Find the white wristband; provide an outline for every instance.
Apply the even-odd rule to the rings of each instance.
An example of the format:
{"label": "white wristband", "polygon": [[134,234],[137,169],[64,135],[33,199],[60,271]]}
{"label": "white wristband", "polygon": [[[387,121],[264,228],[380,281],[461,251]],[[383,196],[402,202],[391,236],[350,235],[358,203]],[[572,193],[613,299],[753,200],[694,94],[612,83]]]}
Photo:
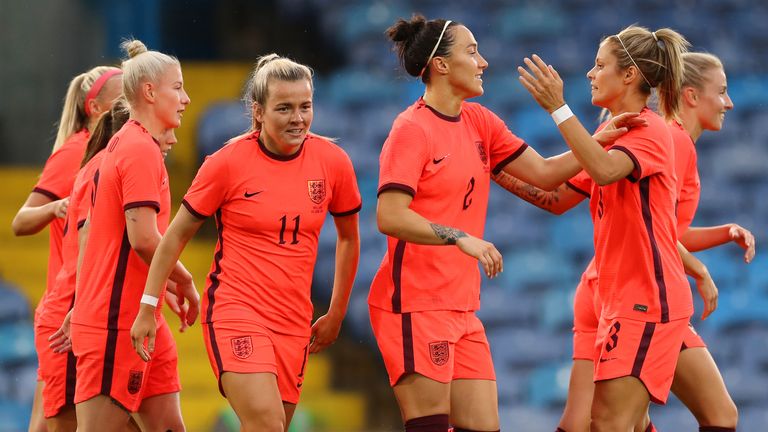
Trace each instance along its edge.
{"label": "white wristband", "polygon": [[567,104],[565,104],[559,108],[551,113],[552,118],[558,126],[565,121],[575,115],[573,113]]}
{"label": "white wristband", "polygon": [[159,298],[151,295],[145,294],[144,294],[141,299],[140,303],[146,304],[151,306],[156,307],[159,301]]}

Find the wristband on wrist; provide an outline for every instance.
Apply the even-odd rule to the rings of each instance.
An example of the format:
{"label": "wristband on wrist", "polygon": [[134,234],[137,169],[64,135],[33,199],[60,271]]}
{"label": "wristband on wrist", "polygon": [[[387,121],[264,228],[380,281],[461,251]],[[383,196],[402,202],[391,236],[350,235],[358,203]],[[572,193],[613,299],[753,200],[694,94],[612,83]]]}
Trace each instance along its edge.
{"label": "wristband on wrist", "polygon": [[573,112],[571,110],[567,104],[565,104],[559,108],[551,113],[553,119],[558,126],[565,121],[574,116]]}
{"label": "wristband on wrist", "polygon": [[143,294],[140,303],[146,304],[151,306],[156,307],[159,301],[159,298],[151,295],[145,294]]}

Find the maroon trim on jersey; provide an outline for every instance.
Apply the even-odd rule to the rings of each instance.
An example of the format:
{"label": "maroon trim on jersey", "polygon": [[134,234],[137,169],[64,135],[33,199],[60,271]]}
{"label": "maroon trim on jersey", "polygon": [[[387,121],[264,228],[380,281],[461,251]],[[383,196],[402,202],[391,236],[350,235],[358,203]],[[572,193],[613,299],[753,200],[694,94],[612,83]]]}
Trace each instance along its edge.
{"label": "maroon trim on jersey", "polygon": [[223,231],[222,214],[221,209],[217,210],[215,220],[216,220],[218,241],[218,249],[214,256],[214,270],[208,275],[211,282],[207,289],[206,295],[208,296],[208,307],[206,310],[206,322],[208,323],[210,344],[212,348],[214,357],[218,371],[218,379],[219,390],[222,396],[226,397],[221,382],[221,375],[224,371],[220,352],[217,343],[214,330],[213,319],[213,313],[215,301],[215,292],[220,285],[219,275],[222,271],[221,266],[221,260],[223,257]]}
{"label": "maroon trim on jersey", "polygon": [[122,295],[131,248],[128,236],[127,229],[124,229],[123,238],[121,244],[113,281],[108,312],[107,333],[102,376],[101,394],[109,396],[111,394],[112,382],[115,364],[115,357],[118,333],[118,327]]}
{"label": "maroon trim on jersey", "polygon": [[88,219],[84,219],[77,222],[77,230],[79,231],[85,224],[87,220]]}
{"label": "maroon trim on jersey", "polygon": [[156,213],[160,213],[160,206],[159,202],[155,201],[138,201],[134,202],[128,203],[124,205],[124,211],[135,208],[144,207],[151,207],[155,209]]}
{"label": "maroon trim on jersey", "polygon": [[362,207],[362,203],[358,205],[358,206],[351,210],[336,213],[331,211],[330,214],[335,217],[340,217],[349,216],[357,213],[361,211]]}
{"label": "maroon trim on jersey", "polygon": [[71,350],[67,354],[67,362],[65,374],[65,398],[64,405],[74,405],[74,399],[76,384],[76,358]]}
{"label": "maroon trim on jersey", "polygon": [[43,195],[54,201],[62,199],[59,196],[52,192],[45,189],[39,187],[35,187],[32,191]]}
{"label": "maroon trim on jersey", "polygon": [[631,375],[639,379],[646,356],[649,348],[656,324],[652,322],[646,322],[643,333],[633,366]]}
{"label": "maroon trim on jersey", "polygon": [[683,340],[681,347],[681,352],[689,348],[685,343]]}
{"label": "maroon trim on jersey", "polygon": [[457,116],[451,116],[443,114],[438,111],[425,103],[424,106],[426,106],[434,115],[443,120],[451,122],[460,122],[461,118],[461,113]]}
{"label": "maroon trim on jersey", "polygon": [[290,155],[284,155],[275,153],[269,150],[263,143],[260,137],[257,140],[259,147],[264,154],[270,158],[275,160],[282,161],[289,161],[297,158],[302,152],[306,142],[306,137],[304,142],[301,144],[299,149],[294,153]]}
{"label": "maroon trim on jersey", "polygon": [[664,276],[663,268],[660,254],[653,230],[652,216],[650,206],[650,178],[645,177],[639,183],[640,198],[642,209],[642,214],[649,240],[652,253],[655,280],[659,291],[659,299],[661,310],[661,322],[665,323],[669,321],[669,308],[667,300],[667,291]]}
{"label": "maroon trim on jersey", "polygon": [[492,173],[495,175],[502,171],[505,166],[520,156],[528,147],[527,143],[523,143],[516,151],[506,158],[500,162],[493,168]]}
{"label": "maroon trim on jersey", "polygon": [[622,152],[626,154],[632,161],[636,169],[626,176],[627,179],[632,182],[637,182],[642,176],[642,168],[640,163],[631,150],[623,146],[614,146],[608,149],[611,150],[617,150]]}
{"label": "maroon trim on jersey", "polygon": [[207,216],[195,210],[189,202],[185,199],[182,200],[182,205],[194,216],[199,219],[203,220],[208,218],[210,216]]}
{"label": "maroon trim on jersey", "polygon": [[68,217],[65,222],[64,228],[63,226],[62,236],[66,236],[67,233],[69,229],[69,222]]}
{"label": "maroon trim on jersey", "polygon": [[392,298],[392,309],[394,313],[401,313],[402,304],[401,303],[401,277],[403,260],[406,243],[404,240],[398,240],[395,248],[392,267],[392,276],[394,288]]}
{"label": "maroon trim on jersey", "polygon": [[413,343],[411,313],[404,313],[402,316],[402,335],[403,339],[404,371],[403,376],[415,372],[414,348]]}
{"label": "maroon trim on jersey", "polygon": [[378,188],[377,197],[381,195],[384,192],[390,190],[399,190],[413,196],[411,197],[415,196],[416,191],[411,187],[407,185],[399,183],[391,183],[387,183]]}
{"label": "maroon trim on jersey", "polygon": [[583,195],[588,198],[590,198],[591,194],[587,192],[576,186],[568,180],[565,183],[568,187],[577,192]]}

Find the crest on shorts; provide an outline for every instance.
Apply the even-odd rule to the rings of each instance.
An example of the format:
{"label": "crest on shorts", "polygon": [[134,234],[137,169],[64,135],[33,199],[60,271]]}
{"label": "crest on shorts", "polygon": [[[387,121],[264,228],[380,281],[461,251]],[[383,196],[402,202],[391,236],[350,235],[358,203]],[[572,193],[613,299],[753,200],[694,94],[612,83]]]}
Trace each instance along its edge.
{"label": "crest on shorts", "polygon": [[233,354],[238,358],[243,359],[250,357],[253,352],[252,340],[250,336],[244,336],[231,339],[231,345]]}
{"label": "crest on shorts", "polygon": [[447,363],[449,359],[449,346],[447,341],[441,341],[437,342],[433,342],[429,343],[430,358],[435,365],[441,366]]}
{"label": "crest on shorts", "polygon": [[308,180],[308,189],[309,199],[316,204],[322,203],[326,196],[326,189],[325,180]]}
{"label": "crest on shorts", "polygon": [[488,156],[483,141],[475,141],[476,146],[480,159],[483,164],[484,165],[488,165]]}
{"label": "crest on shorts", "polygon": [[144,372],[140,370],[130,370],[128,379],[127,390],[129,394],[134,394],[138,393],[142,386],[143,374]]}

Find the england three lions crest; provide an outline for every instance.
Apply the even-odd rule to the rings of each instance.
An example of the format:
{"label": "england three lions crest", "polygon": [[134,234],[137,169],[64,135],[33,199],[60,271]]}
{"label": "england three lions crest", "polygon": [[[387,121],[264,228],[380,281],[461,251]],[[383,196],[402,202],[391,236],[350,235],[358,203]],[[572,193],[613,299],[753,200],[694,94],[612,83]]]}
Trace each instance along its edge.
{"label": "england three lions crest", "polygon": [[429,343],[430,358],[435,365],[440,366],[444,365],[448,362],[450,353],[449,349],[449,345],[447,341],[441,341],[437,342],[433,342]]}
{"label": "england three lions crest", "polygon": [[242,359],[246,359],[250,357],[253,352],[252,340],[250,336],[244,336],[231,339],[231,346],[233,354],[238,358]]}
{"label": "england three lions crest", "polygon": [[310,200],[314,203],[318,204],[322,203],[325,199],[327,193],[325,179],[321,180],[308,180],[308,192]]}

